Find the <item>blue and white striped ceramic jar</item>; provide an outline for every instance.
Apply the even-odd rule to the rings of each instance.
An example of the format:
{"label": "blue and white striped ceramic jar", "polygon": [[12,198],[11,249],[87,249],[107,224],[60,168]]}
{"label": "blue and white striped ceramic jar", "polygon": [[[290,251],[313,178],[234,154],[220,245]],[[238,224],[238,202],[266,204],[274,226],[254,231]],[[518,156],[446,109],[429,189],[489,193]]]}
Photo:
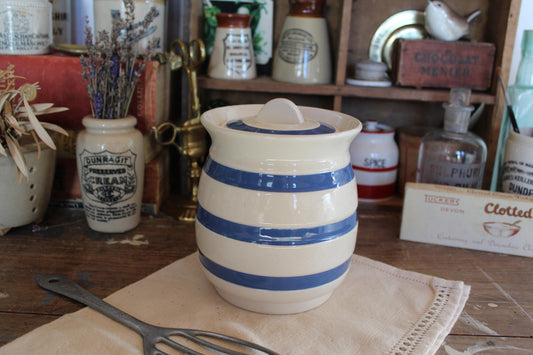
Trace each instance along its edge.
{"label": "blue and white striped ceramic jar", "polygon": [[301,312],[315,307],[325,302],[347,273],[355,245],[358,223],[356,182],[350,162],[349,145],[363,126],[353,117],[338,112],[308,107],[298,107],[286,99],[275,99],[264,105],[244,105],[216,108],[203,114],[200,120],[213,139],[208,158],[204,165],[199,185],[196,233],[201,262],[206,275],[224,299],[242,308],[263,313],[281,314]]}

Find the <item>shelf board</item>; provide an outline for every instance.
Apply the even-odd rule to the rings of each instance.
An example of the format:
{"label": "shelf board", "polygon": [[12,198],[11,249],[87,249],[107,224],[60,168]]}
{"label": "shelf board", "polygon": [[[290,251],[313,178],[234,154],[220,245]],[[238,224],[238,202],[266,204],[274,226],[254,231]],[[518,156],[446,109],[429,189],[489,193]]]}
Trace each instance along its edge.
{"label": "shelf board", "polygon": [[[391,100],[421,101],[430,102],[448,102],[450,93],[449,89],[422,89],[402,87],[368,87],[349,85],[342,86],[340,91],[342,96],[351,97],[381,98]],[[471,97],[471,103],[479,103],[494,104],[495,100],[495,96],[487,93],[472,92]]]}
{"label": "shelf board", "polygon": [[[331,84],[325,85],[305,85],[279,82],[267,77],[261,77],[251,80],[231,80],[213,79],[201,75],[198,79],[198,86],[203,89],[216,90],[244,91],[274,93],[329,96],[355,97],[394,100],[437,102],[447,102],[449,98],[449,90],[445,89],[424,89],[392,87],[368,87],[348,85],[335,85]],[[493,94],[473,92],[471,98],[471,103],[479,103],[494,104],[495,98]]]}
{"label": "shelf board", "polygon": [[218,90],[244,91],[261,92],[289,93],[307,95],[318,95],[331,96],[340,95],[341,88],[332,84],[324,85],[320,84],[312,85],[305,85],[279,82],[267,77],[261,77],[250,80],[230,80],[216,79],[200,76],[198,79],[198,86],[203,89]]}

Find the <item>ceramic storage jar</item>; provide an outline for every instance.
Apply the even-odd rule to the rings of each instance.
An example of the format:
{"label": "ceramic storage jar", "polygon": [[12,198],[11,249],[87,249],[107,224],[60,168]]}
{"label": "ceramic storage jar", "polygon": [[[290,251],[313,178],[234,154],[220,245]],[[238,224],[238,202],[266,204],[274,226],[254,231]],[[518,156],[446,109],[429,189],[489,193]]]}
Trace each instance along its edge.
{"label": "ceramic storage jar", "polygon": [[264,105],[242,105],[217,108],[202,114],[201,121],[212,138],[212,145],[200,179],[196,228],[196,233],[201,262],[206,275],[224,299],[242,308],[262,313],[281,314],[301,312],[315,307],[325,302],[347,273],[355,245],[358,221],[357,212],[356,183],[350,162],[349,145],[363,125],[353,117],[335,111],[297,106],[287,99],[275,99]]}

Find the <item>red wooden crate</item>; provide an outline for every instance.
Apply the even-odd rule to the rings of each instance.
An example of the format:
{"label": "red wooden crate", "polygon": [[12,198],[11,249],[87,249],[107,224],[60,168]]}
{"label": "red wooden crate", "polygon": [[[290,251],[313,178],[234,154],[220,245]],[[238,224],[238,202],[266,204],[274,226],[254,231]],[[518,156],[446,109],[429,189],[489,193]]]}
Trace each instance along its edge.
{"label": "red wooden crate", "polygon": [[418,40],[398,39],[395,43],[393,61],[392,76],[397,86],[411,86],[419,88],[425,87],[430,88],[447,88],[460,87],[478,90],[486,90],[490,87],[493,69],[495,52],[495,45],[491,43],[456,41],[452,42],[433,40]]}

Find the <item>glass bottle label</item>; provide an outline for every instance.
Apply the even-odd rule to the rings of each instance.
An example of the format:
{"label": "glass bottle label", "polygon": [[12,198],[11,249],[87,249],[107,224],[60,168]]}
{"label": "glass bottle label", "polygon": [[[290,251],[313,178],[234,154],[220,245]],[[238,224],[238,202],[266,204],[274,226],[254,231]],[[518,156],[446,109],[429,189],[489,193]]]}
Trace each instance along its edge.
{"label": "glass bottle label", "polygon": [[481,187],[483,172],[483,164],[467,164],[469,165],[462,164],[433,161],[425,164],[422,177],[424,177],[423,182],[460,187],[477,188]]}

